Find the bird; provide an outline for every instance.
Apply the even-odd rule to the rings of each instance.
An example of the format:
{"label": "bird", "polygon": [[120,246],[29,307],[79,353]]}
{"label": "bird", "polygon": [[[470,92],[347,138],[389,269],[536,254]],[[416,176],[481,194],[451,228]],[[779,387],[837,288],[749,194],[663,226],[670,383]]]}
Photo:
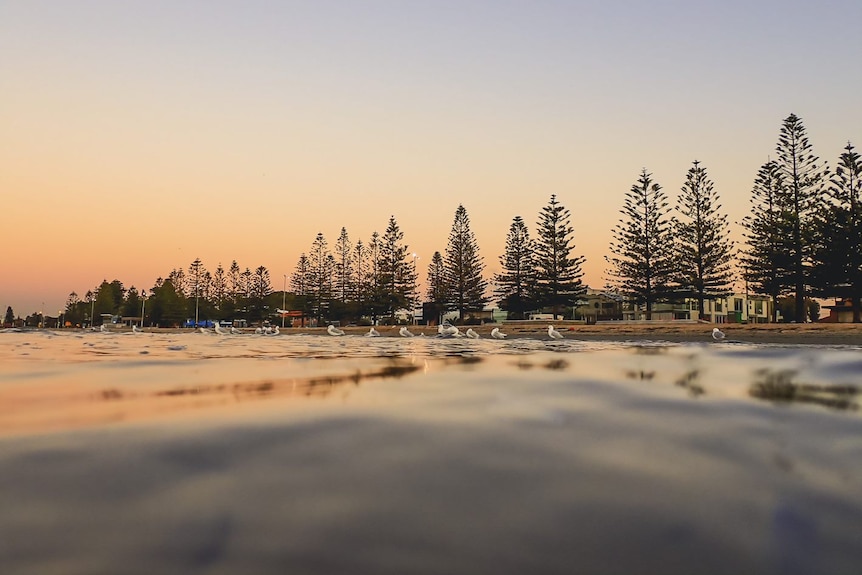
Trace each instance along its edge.
{"label": "bird", "polygon": [[275,326],[270,329],[271,330],[266,332],[267,335],[280,335],[279,326]]}
{"label": "bird", "polygon": [[344,335],[344,331],[337,328],[334,325],[330,324],[327,327],[327,333],[332,336],[342,336]]}
{"label": "bird", "polygon": [[268,326],[267,325],[264,329],[264,334],[267,335],[271,335],[272,333],[272,327]]}
{"label": "bird", "polygon": [[725,333],[720,330],[716,327],[717,328],[713,328],[712,335],[713,339],[716,341],[720,341],[724,339],[725,337]]}
{"label": "bird", "polygon": [[241,333],[239,330],[232,326],[230,328],[230,334],[236,335]]}
{"label": "bird", "polygon": [[563,335],[558,331],[555,329],[553,325],[549,325],[548,328],[548,336],[553,339],[563,339]]}
{"label": "bird", "polygon": [[225,335],[229,332],[227,332],[221,328],[221,326],[219,322],[214,322],[214,328],[216,333],[220,335]]}
{"label": "bird", "polygon": [[496,327],[492,329],[491,334],[492,338],[499,339],[505,339],[508,335],[504,333],[499,330],[500,329]]}
{"label": "bird", "polygon": [[102,325],[101,323],[100,328],[100,332],[103,333],[107,333],[108,331],[108,330],[103,323]]}
{"label": "bird", "polygon": [[471,328],[468,328],[466,335],[468,338],[475,339],[479,339],[480,335]]}
{"label": "bird", "polygon": [[453,326],[446,321],[438,326],[438,336],[447,338],[452,337],[463,337],[463,334],[461,334],[459,329],[455,326]]}
{"label": "bird", "polygon": [[263,330],[261,327],[257,327],[256,329],[255,327],[255,334],[263,334]]}
{"label": "bird", "polygon": [[406,326],[402,326],[399,331],[399,334],[403,337],[414,337],[414,334],[411,332],[409,330]]}
{"label": "bird", "polygon": [[202,327],[199,328],[200,333],[209,335],[210,333],[206,328]]}
{"label": "bird", "polygon": [[366,337],[379,337],[380,333],[373,327],[371,327],[369,331],[366,335]]}
{"label": "bird", "polygon": [[135,333],[142,333],[143,330],[142,330],[135,325],[133,325],[132,328],[132,332]]}

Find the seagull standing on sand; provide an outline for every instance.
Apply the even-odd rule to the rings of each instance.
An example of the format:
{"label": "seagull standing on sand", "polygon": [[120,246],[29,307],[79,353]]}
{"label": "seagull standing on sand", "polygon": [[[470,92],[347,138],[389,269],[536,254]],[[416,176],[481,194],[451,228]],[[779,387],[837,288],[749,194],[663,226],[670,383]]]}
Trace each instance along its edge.
{"label": "seagull standing on sand", "polygon": [[228,335],[226,334],[229,333],[222,329],[222,328],[219,322],[214,322],[214,328],[216,333],[220,335]]}
{"label": "seagull standing on sand", "polygon": [[242,333],[234,327],[232,325],[230,328],[230,334],[235,335]]}
{"label": "seagull standing on sand", "polygon": [[330,324],[327,327],[327,333],[332,336],[342,336],[344,335],[344,331],[337,328],[334,325]]}
{"label": "seagull standing on sand", "polygon": [[720,341],[724,339],[726,334],[717,328],[713,328],[712,335],[713,339],[716,341]]}
{"label": "seagull standing on sand", "polygon": [[411,332],[409,330],[406,326],[402,326],[399,331],[400,336],[405,337],[414,337],[414,334]]}
{"label": "seagull standing on sand", "polygon": [[548,328],[548,336],[552,339],[563,339],[563,335],[558,331],[555,329],[553,325],[549,325]]}
{"label": "seagull standing on sand", "polygon": [[479,339],[480,335],[471,328],[468,328],[466,335],[468,338],[475,339]]}
{"label": "seagull standing on sand", "polygon": [[496,327],[492,329],[491,334],[492,338],[499,339],[505,339],[508,335],[504,333],[499,330],[500,329]]}
{"label": "seagull standing on sand", "polygon": [[280,333],[279,328],[277,325],[272,328],[271,332],[267,332],[268,335],[279,335]]}
{"label": "seagull standing on sand", "polygon": [[103,323],[102,325],[101,323],[100,328],[100,332],[103,333],[108,333],[108,330]]}
{"label": "seagull standing on sand", "polygon": [[142,333],[142,330],[135,325],[133,325],[132,328],[132,332],[135,333]]}
{"label": "seagull standing on sand", "polygon": [[210,333],[206,328],[202,327],[199,328],[200,333],[204,334],[209,335]]}
{"label": "seagull standing on sand", "polygon": [[366,335],[366,337],[380,337],[380,333],[372,326],[369,331]]}

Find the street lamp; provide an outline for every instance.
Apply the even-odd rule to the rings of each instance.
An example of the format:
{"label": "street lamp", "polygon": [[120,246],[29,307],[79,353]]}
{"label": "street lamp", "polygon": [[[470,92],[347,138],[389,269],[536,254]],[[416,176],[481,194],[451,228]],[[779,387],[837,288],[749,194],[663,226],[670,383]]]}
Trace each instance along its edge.
{"label": "street lamp", "polygon": [[141,322],[140,327],[143,328],[144,324],[145,309],[146,295],[147,294],[142,294],[142,303]]}
{"label": "street lamp", "polygon": [[281,313],[281,320],[282,318],[281,327],[285,328],[286,303],[286,274],[283,274],[283,303]]}
{"label": "street lamp", "polygon": [[[412,253],[413,263],[414,285],[416,292],[417,302],[419,297],[419,293],[418,295],[419,287],[418,276],[416,266],[417,261],[419,258],[418,253],[414,252]],[[415,326],[417,322],[416,317],[416,313],[415,304],[413,304],[414,309],[411,310],[413,318],[413,323]]]}

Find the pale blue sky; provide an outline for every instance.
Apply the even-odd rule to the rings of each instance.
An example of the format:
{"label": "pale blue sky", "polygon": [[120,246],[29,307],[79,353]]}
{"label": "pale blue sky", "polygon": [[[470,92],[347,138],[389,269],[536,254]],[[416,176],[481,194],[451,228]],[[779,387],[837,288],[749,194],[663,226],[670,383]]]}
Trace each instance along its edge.
{"label": "pale blue sky", "polygon": [[[443,250],[457,204],[466,206],[490,274],[496,271],[509,222],[519,214],[531,225],[552,192],[573,212],[576,251],[587,256],[586,281],[595,286],[603,284],[604,256],[625,193],[645,166],[674,199],[694,158],[707,168],[733,223],[744,217],[755,171],[773,151],[781,122],[791,111],[802,117],[818,156],[833,163],[847,140],[862,143],[859,60],[862,51],[862,2],[409,2],[149,2],[8,0],[0,4],[0,178],[6,223],[0,230],[4,247],[32,234],[31,212],[45,212],[51,224],[40,241],[3,255],[19,274],[0,277],[0,302],[25,315],[40,306],[57,309],[71,290],[82,292],[106,278],[149,288],[158,276],[200,257],[210,270],[235,258],[244,267],[268,266],[277,285],[320,230],[333,244],[342,225],[355,240],[383,230],[390,213],[397,217],[410,248],[420,254],[420,277],[434,250]],[[138,229],[141,235],[106,237],[105,219]],[[188,219],[223,222],[232,234],[180,224]],[[168,212],[176,225],[158,225]]]}

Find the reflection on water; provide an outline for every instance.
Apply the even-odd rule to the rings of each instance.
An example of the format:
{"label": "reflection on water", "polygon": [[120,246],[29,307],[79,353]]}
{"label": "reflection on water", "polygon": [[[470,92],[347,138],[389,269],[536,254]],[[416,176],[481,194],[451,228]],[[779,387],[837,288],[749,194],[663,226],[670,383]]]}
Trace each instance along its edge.
{"label": "reflection on water", "polygon": [[834,409],[843,410],[858,410],[858,404],[854,401],[859,389],[854,385],[845,384],[833,385],[815,385],[794,382],[798,372],[788,369],[776,370],[765,368],[756,372],[757,379],[751,386],[750,393],[752,397],[780,402],[794,402],[815,404]]}
{"label": "reflection on water", "polygon": [[862,423],[857,404],[862,358],[858,349],[761,346],[518,340],[504,341],[301,336],[221,337],[198,334],[112,334],[25,332],[0,334],[0,573],[616,573],[857,573],[862,557],[857,532],[862,519]]}

